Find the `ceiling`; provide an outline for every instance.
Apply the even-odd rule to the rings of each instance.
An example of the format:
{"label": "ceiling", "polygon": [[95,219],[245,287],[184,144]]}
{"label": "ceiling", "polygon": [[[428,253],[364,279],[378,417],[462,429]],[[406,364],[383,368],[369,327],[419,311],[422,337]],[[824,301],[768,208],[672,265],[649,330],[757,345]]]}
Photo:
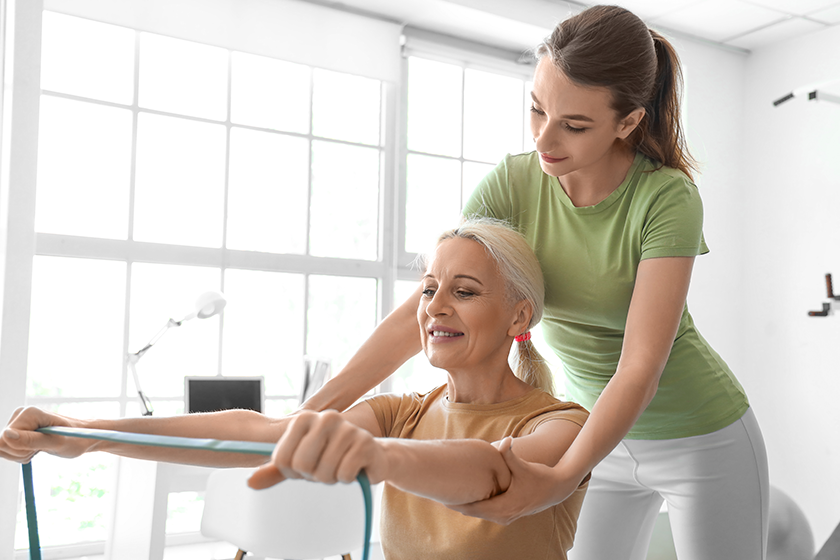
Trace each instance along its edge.
{"label": "ceiling", "polygon": [[[608,0],[603,3],[618,4],[636,13],[652,27],[671,35],[694,38],[732,49],[746,52],[771,44],[812,33],[840,23],[840,0]],[[559,0],[308,0],[314,2],[471,40],[512,50],[526,50],[541,41],[556,23],[592,4],[583,2]]]}

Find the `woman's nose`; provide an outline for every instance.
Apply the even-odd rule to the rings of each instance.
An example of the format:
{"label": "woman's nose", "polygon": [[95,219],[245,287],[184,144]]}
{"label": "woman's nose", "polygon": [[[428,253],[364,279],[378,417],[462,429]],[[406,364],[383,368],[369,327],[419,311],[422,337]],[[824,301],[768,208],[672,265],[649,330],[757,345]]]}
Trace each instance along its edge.
{"label": "woman's nose", "polygon": [[431,317],[450,314],[451,310],[451,307],[445,295],[440,292],[436,292],[435,294],[429,302],[426,308],[426,313]]}
{"label": "woman's nose", "polygon": [[534,141],[537,151],[543,153],[550,153],[556,146],[556,138],[551,133],[549,127],[543,126],[533,128],[532,132],[534,136]]}
{"label": "woman's nose", "polygon": [[531,120],[531,131],[536,148],[538,152],[546,153],[550,152],[557,147],[556,144],[558,139],[554,131],[556,127],[553,122],[549,122],[549,117],[545,115],[540,116],[532,113]]}

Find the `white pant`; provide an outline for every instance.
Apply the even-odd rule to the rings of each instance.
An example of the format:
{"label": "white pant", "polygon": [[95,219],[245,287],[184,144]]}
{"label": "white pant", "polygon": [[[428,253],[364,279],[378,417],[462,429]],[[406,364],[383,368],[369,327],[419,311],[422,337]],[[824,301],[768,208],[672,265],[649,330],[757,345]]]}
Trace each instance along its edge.
{"label": "white pant", "polygon": [[760,429],[752,411],[748,410],[741,419],[712,434],[667,440],[623,440],[612,453],[595,468],[582,508],[574,545],[569,555],[569,560],[645,560],[655,520],[663,500],[667,501],[671,527],[678,560],[763,560],[766,555],[768,523],[769,487],[766,451]]}

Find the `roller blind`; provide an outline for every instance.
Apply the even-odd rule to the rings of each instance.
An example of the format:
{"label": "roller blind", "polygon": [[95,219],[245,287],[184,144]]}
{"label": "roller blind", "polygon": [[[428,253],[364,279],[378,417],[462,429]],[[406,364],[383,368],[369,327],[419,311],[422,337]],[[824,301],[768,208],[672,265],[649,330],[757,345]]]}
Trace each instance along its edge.
{"label": "roller blind", "polygon": [[399,52],[401,25],[297,0],[45,0],[44,9],[178,38],[391,82],[398,83],[400,69]]}

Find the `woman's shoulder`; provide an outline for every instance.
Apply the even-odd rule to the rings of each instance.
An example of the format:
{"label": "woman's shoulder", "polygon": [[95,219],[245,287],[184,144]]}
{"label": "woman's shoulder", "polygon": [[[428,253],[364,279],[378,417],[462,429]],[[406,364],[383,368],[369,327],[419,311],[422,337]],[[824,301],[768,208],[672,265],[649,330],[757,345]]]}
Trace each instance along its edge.
{"label": "woman's shoulder", "polygon": [[664,165],[640,153],[637,162],[637,174],[638,184],[654,188],[686,188],[697,190],[697,186],[689,176],[681,170]]}
{"label": "woman's shoulder", "polygon": [[402,394],[398,393],[380,393],[364,400],[372,405],[385,408],[417,408],[440,399],[444,396],[446,385],[440,385],[426,392],[411,392]]}
{"label": "woman's shoulder", "polygon": [[632,181],[633,205],[647,213],[649,208],[656,207],[668,207],[681,208],[692,211],[697,210],[702,212],[702,201],[700,192],[693,180],[680,170],[665,166],[644,156],[640,156],[641,160],[638,164]]}
{"label": "woman's shoulder", "polygon": [[415,392],[403,394],[391,393],[383,393],[364,400],[372,409],[383,432],[387,437],[400,437],[407,425],[413,425],[441,400],[445,394],[446,385],[442,385],[425,393]]}
{"label": "woman's shoulder", "polygon": [[535,150],[513,154],[509,153],[500,161],[499,166],[504,167],[510,172],[519,173],[526,173],[541,172],[538,154]]}
{"label": "woman's shoulder", "polygon": [[563,400],[540,389],[536,389],[529,394],[532,400],[530,406],[540,409],[556,411],[568,411],[581,412],[585,415],[588,415],[588,411],[584,407],[577,403]]}
{"label": "woman's shoulder", "polygon": [[574,402],[561,400],[541,390],[538,390],[533,393],[532,408],[532,412],[529,416],[524,433],[530,433],[545,422],[553,420],[565,420],[583,426],[590,413],[582,406]]}

